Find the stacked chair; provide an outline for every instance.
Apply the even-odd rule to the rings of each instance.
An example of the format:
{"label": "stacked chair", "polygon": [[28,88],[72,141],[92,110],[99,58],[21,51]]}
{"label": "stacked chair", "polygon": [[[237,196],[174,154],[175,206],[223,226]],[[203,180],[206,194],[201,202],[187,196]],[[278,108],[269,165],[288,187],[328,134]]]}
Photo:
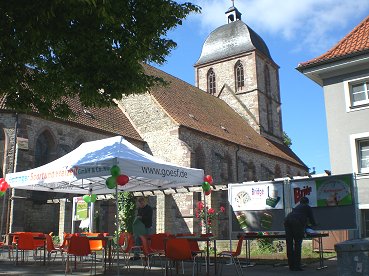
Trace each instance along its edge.
{"label": "stacked chair", "polygon": [[[66,249],[67,258],[65,270],[65,274],[69,273],[68,272],[72,273],[72,267],[69,262],[69,258],[74,256],[75,258],[74,267],[77,268],[77,258],[78,256],[81,261],[83,261],[83,257],[91,256],[95,261],[97,257],[92,255],[96,254],[91,251],[90,246],[89,240],[86,236],[82,236],[72,235],[68,241],[68,245]],[[92,263],[91,261],[90,272],[92,275]],[[96,274],[96,265],[95,267],[95,276]]]}
{"label": "stacked chair", "polygon": [[[170,238],[166,241],[166,245],[165,252],[167,261],[166,265],[168,269],[168,263],[171,262],[175,262],[176,272],[178,275],[178,262],[182,263],[182,271],[184,275],[184,270],[183,261],[191,261],[193,265],[192,270],[192,275],[194,276],[195,272],[195,265],[197,264],[196,259],[196,255],[193,254],[188,240],[183,238]],[[172,269],[172,265],[169,265],[169,268]]]}
{"label": "stacked chair", "polygon": [[[238,258],[238,257],[241,253],[242,245],[244,240],[244,236],[241,235],[239,238],[237,246],[236,251],[223,251],[219,253],[218,254],[219,257],[227,257],[231,259],[231,262],[235,267],[237,275],[243,275],[243,272],[242,267]],[[224,262],[222,262],[221,271],[220,275],[222,275],[223,266]]]}
{"label": "stacked chair", "polygon": [[21,255],[21,259],[24,263],[25,259],[27,262],[28,260],[29,251],[32,251],[33,257],[36,261],[37,250],[39,246],[35,243],[34,236],[32,233],[28,232],[20,232],[16,240],[16,256],[15,261],[17,265],[18,261],[18,251],[20,251]]}
{"label": "stacked chair", "polygon": [[130,267],[130,254],[132,253],[132,249],[135,247],[134,244],[134,238],[132,234],[127,232],[124,232],[120,234],[118,242],[119,248],[119,253],[122,253],[123,259],[129,271]]}
{"label": "stacked chair", "polygon": [[64,261],[64,256],[63,251],[60,247],[56,247],[53,242],[52,237],[50,234],[45,234],[46,242],[47,257],[49,264],[51,259],[51,258],[54,253],[54,256],[53,261],[55,261],[57,255],[59,252],[62,258],[63,263]]}

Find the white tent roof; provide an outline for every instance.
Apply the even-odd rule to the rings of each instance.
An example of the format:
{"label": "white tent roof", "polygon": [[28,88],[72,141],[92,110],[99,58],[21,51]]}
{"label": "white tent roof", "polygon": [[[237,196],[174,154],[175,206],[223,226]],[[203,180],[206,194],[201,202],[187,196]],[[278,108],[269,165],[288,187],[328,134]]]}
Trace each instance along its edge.
{"label": "white tent roof", "polygon": [[114,165],[119,165],[122,174],[129,176],[130,180],[125,186],[118,186],[119,191],[143,191],[164,190],[170,188],[178,188],[194,186],[198,186],[202,184],[204,176],[203,170],[178,166],[159,159],[139,149],[120,136],[84,143],[76,149],[62,157],[52,162],[37,168],[20,172],[7,174],[6,180],[12,188],[21,189],[58,192],[67,193],[86,194],[90,193],[99,194],[107,194],[114,193],[115,189],[108,189],[105,183],[107,178],[111,176],[110,168]]}

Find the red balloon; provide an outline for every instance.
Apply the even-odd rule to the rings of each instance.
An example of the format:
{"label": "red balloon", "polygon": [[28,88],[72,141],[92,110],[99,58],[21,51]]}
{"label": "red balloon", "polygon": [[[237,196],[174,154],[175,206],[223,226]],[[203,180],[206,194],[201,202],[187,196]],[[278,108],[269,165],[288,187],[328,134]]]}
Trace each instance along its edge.
{"label": "red balloon", "polygon": [[0,183],[0,190],[1,192],[5,192],[9,186],[9,184],[3,179]]}
{"label": "red balloon", "polygon": [[126,175],[119,175],[118,177],[117,175],[116,181],[118,185],[123,186],[129,182],[129,177]]}
{"label": "red balloon", "polygon": [[210,190],[205,192],[205,194],[206,196],[211,194],[212,190],[210,188]]}
{"label": "red balloon", "polygon": [[211,175],[207,175],[204,177],[204,181],[209,183],[210,184],[214,183],[213,182],[213,179]]}

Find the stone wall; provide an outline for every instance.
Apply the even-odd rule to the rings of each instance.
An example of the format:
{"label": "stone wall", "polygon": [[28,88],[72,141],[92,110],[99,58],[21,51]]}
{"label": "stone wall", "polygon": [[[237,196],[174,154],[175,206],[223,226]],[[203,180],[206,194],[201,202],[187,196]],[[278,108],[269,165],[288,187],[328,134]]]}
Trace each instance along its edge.
{"label": "stone wall", "polygon": [[150,153],[166,161],[174,163],[178,165],[190,167],[191,152],[185,143],[178,138],[178,127],[156,102],[148,92],[144,94],[136,95],[131,95],[122,99],[119,104],[122,109],[129,117],[141,136],[148,144]]}
{"label": "stone wall", "polygon": [[[62,156],[71,151],[82,142],[107,138],[115,135],[113,134],[104,133],[83,127],[73,126],[69,124],[58,121],[52,121],[33,116],[21,114],[17,115],[9,113],[0,113],[0,117],[1,127],[5,134],[5,145],[4,171],[8,173],[13,171],[13,159],[16,163],[16,171],[21,171],[33,168],[35,167],[35,147],[38,136],[42,133],[46,131],[51,140],[51,152],[50,161],[54,160]],[[12,227],[11,231],[41,231],[46,233],[53,231],[56,235],[71,231],[72,207],[72,194],[28,191],[22,190],[13,190],[12,195],[14,199],[11,201],[12,209],[9,223]],[[18,154],[14,158],[15,146],[15,131],[16,121],[18,121],[17,128],[17,137],[28,139],[28,149],[18,149]],[[8,195],[0,200],[0,207],[2,211],[3,203],[7,207],[11,189],[9,189]],[[64,198],[62,203],[59,207],[59,203],[48,204],[47,200],[53,198]],[[142,149],[144,146],[142,142],[128,139],[131,143]],[[8,216],[8,210],[6,207],[4,218],[6,222]],[[114,224],[107,221],[106,223],[114,228]],[[6,223],[4,223],[2,232],[5,233]],[[114,215],[109,214],[114,219]]]}

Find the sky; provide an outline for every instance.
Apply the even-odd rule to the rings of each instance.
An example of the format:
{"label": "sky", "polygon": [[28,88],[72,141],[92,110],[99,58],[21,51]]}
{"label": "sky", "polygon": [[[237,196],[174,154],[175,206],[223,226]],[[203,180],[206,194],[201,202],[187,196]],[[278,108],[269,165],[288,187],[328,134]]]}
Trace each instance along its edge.
{"label": "sky", "polygon": [[[282,108],[282,120],[283,128],[292,141],[292,149],[310,169],[311,172],[315,168],[316,173],[323,173],[326,169],[330,170],[329,151],[323,92],[323,88],[296,70],[298,64],[316,57],[324,53],[330,49],[369,15],[369,0],[234,0],[234,5],[242,14],[242,21],[260,35],[266,43],[273,59],[280,67],[279,73]],[[177,46],[166,59],[166,63],[160,66],[154,65],[158,68],[191,84],[194,84],[195,71],[193,66],[200,56],[203,44],[211,31],[227,23],[225,13],[232,4],[232,0],[191,0],[193,4],[199,5],[202,9],[201,14],[191,14],[182,24],[168,33],[167,37],[175,41]]]}

